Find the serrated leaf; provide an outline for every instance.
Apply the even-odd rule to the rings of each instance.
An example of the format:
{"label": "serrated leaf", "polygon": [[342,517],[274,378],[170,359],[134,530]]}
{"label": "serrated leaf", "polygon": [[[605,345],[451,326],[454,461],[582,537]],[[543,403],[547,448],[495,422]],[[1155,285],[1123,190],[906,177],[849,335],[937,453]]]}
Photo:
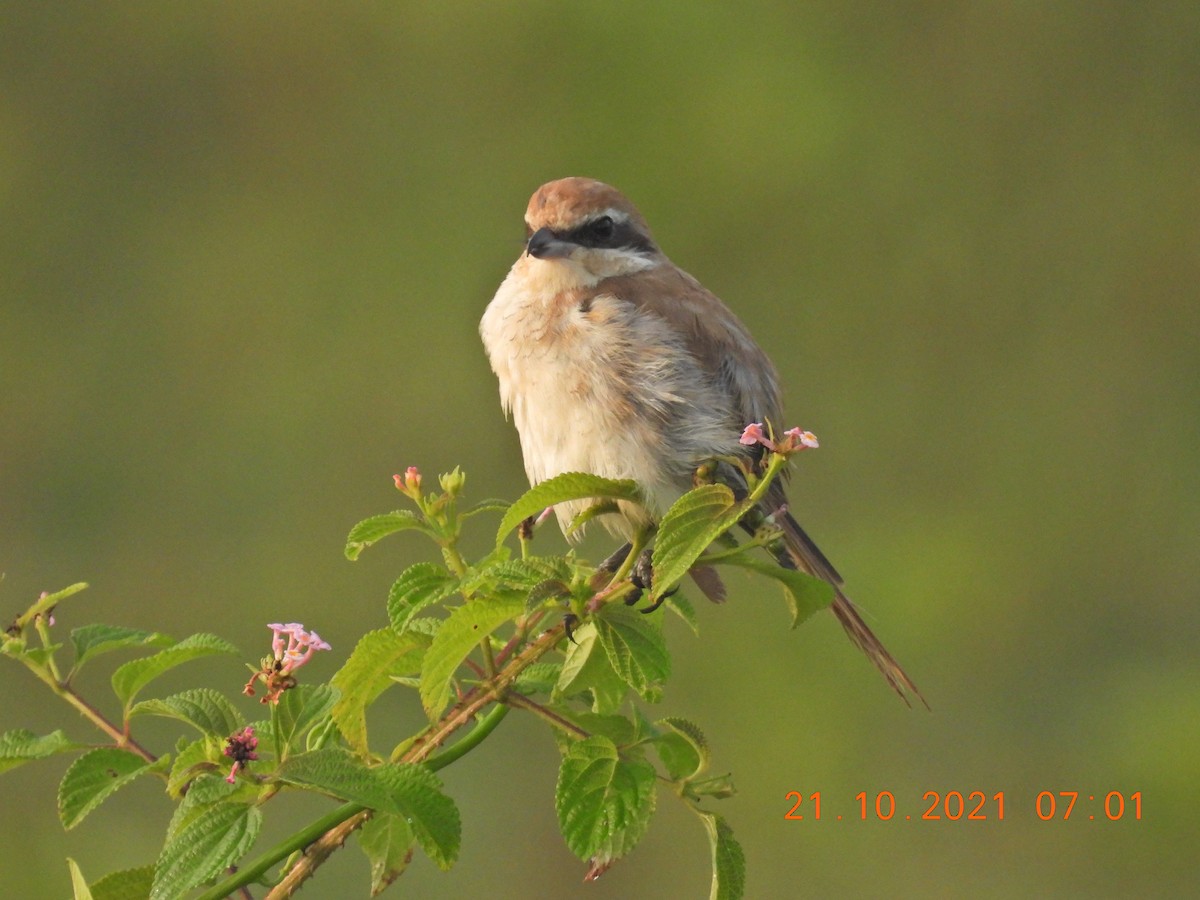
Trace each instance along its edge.
{"label": "serrated leaf", "polygon": [[635,482],[631,480],[613,480],[594,475],[576,472],[561,474],[540,483],[529,490],[510,506],[499,527],[496,540],[497,546],[526,518],[539,513],[546,508],[566,501],[584,499],[612,499],[643,503],[643,498]]}
{"label": "serrated leaf", "polygon": [[98,748],[83,755],[71,764],[60,783],[58,793],[58,813],[65,830],[73,828],[114,792],[160,764],[150,762],[131,752],[115,748]]}
{"label": "serrated leaf", "polygon": [[182,790],[201,774],[212,771],[213,767],[224,763],[228,769],[229,760],[222,755],[223,742],[210,737],[202,737],[178,747],[168,778],[167,791],[171,797],[178,799],[182,796]]}
{"label": "serrated leaf", "polygon": [[82,749],[85,745],[70,741],[61,730],[57,730],[48,735],[38,736],[26,729],[15,729],[0,735],[0,773],[37,759],[41,759],[60,753]]}
{"label": "serrated leaf", "polygon": [[370,517],[356,524],[349,533],[344,551],[346,558],[350,560],[356,560],[363,550],[386,536],[400,531],[416,529],[427,531],[427,527],[415,513],[407,510],[399,510],[389,513]]}
{"label": "serrated leaf", "polygon": [[171,647],[150,656],[130,661],[119,667],[112,676],[112,687],[127,711],[139,691],[156,678],[173,668],[185,662],[206,656],[222,653],[237,653],[237,649],[226,641],[212,634],[201,633],[192,635]]}
{"label": "serrated leaf", "polygon": [[517,590],[527,592],[546,581],[570,581],[574,574],[572,565],[567,558],[559,556],[531,556],[524,559],[506,561],[490,567],[480,572],[480,579]]}
{"label": "serrated leaf", "polygon": [[341,692],[331,711],[335,723],[350,746],[363,755],[368,752],[367,741],[366,710],[384,690],[394,684],[394,678],[418,672],[421,667],[421,661],[431,641],[429,636],[412,630],[402,635],[389,628],[370,632],[362,637],[343,666],[330,681]]}
{"label": "serrated leaf", "polygon": [[129,716],[146,715],[158,715],[182,721],[195,727],[203,734],[218,738],[226,738],[240,727],[241,717],[231,700],[216,690],[208,688],[197,688],[164,698],[147,700],[136,704],[129,711]]}
{"label": "serrated leaf", "polygon": [[156,864],[149,900],[176,900],[192,888],[220,874],[244,856],[256,839],[262,824],[262,811],[256,807],[238,803],[220,803],[205,809],[166,843]]}
{"label": "serrated leaf", "polygon": [[613,713],[618,709],[628,693],[629,687],[614,670],[608,655],[600,644],[596,627],[590,621],[574,631],[575,643],[568,643],[560,676],[554,690],[554,696],[569,697],[590,690],[593,700],[593,712],[600,714]]}
{"label": "serrated leaf", "polygon": [[144,866],[137,868],[122,870],[106,875],[91,885],[92,900],[146,900],[152,887],[154,866]]}
{"label": "serrated leaf", "polygon": [[[581,728],[589,734],[606,737],[619,747],[634,743],[637,727],[628,716],[617,714],[600,714],[575,708],[551,704],[550,709]],[[568,741],[575,742],[571,737],[565,737]]]}
{"label": "serrated leaf", "polygon": [[450,682],[459,666],[475,646],[488,637],[497,627],[525,612],[522,600],[482,599],[473,601],[457,609],[445,620],[425,655],[421,669],[421,700],[427,714],[432,721],[444,710],[449,700]]}
{"label": "serrated leaf", "polygon": [[710,900],[739,900],[744,896],[745,876],[745,860],[743,851],[723,817],[713,813],[697,810],[697,814],[701,817],[709,837],[713,874],[710,892]]}
{"label": "serrated leaf", "polygon": [[692,778],[704,771],[709,764],[709,752],[706,740],[699,728],[687,720],[668,716],[655,724],[666,731],[655,739],[655,747],[672,780],[679,781]]}
{"label": "serrated leaf", "polygon": [[387,604],[388,614],[393,628],[400,632],[405,630],[414,616],[423,609],[454,594],[460,586],[458,579],[451,575],[443,568],[432,563],[425,562],[412,565],[401,574],[390,589]]}
{"label": "serrated leaf", "polygon": [[173,813],[168,825],[166,836],[167,843],[171,842],[186,828],[208,810],[220,804],[227,804],[235,802],[235,796],[245,789],[243,783],[230,784],[222,776],[214,774],[202,774],[195,778],[186,794]]}
{"label": "serrated leaf", "polygon": [[642,614],[623,604],[607,604],[594,618],[598,639],[617,675],[645,699],[654,699],[658,688],[670,673],[670,657],[657,619]]}
{"label": "serrated leaf", "polygon": [[396,815],[377,812],[365,822],[358,833],[359,843],[368,859],[371,875],[371,896],[377,896],[402,874],[412,860],[415,838],[404,817]]}
{"label": "serrated leaf", "polygon": [[593,736],[572,744],[563,759],[559,774],[555,802],[560,829],[569,848],[579,859],[604,866],[630,852],[645,832],[655,805],[655,777],[653,767],[643,759],[622,759],[612,741],[602,736]]}
{"label": "serrated leaf", "polygon": [[67,861],[72,882],[73,896],[74,900],[94,900],[93,896],[81,871],[76,862],[72,859],[68,857]]}
{"label": "serrated leaf", "polygon": [[363,760],[340,748],[329,747],[292,756],[279,768],[277,775],[279,779],[291,784],[313,788],[343,800],[355,802],[370,808],[398,814],[402,812],[374,769],[368,767]]}
{"label": "serrated leaf", "polygon": [[442,791],[442,782],[424,765],[400,763],[383,765],[374,770],[391,792],[394,800],[409,823],[423,851],[443,870],[449,869],[456,861],[461,843],[461,817],[453,800]]}
{"label": "serrated leaf", "polygon": [[653,549],[652,562],[654,577],[651,599],[656,599],[674,587],[714,540],[735,524],[747,508],[745,503],[736,503],[733,493],[726,485],[710,484],[691,490],[674,503],[661,520]]}
{"label": "serrated leaf", "polygon": [[456,858],[461,840],[461,821],[453,801],[441,791],[442,784],[433,773],[423,766],[410,764],[387,764],[371,767],[342,749],[326,748],[291,757],[279,770],[278,778],[289,783],[310,787],[369,808],[405,817],[426,854],[442,869],[449,868]]}
{"label": "serrated leaf", "polygon": [[620,505],[614,500],[605,500],[586,507],[574,516],[569,523],[564,533],[569,537],[581,531],[591,521],[601,516],[620,512]]}
{"label": "serrated leaf", "polygon": [[562,663],[539,662],[531,665],[522,670],[513,683],[515,689],[525,694],[548,693],[554,689],[559,679],[562,667]]}
{"label": "serrated leaf", "polygon": [[74,661],[72,673],[78,672],[84,663],[93,658],[102,654],[128,647],[150,646],[159,647],[168,646],[174,642],[170,636],[161,633],[126,627],[101,624],[91,624],[72,629],[70,637],[74,652]]}
{"label": "serrated leaf", "polygon": [[285,755],[300,749],[306,733],[331,711],[339,696],[338,689],[328,684],[300,685],[284,693],[277,705],[275,717],[281,744],[284,748]]}
{"label": "serrated leaf", "polygon": [[777,581],[782,585],[792,620],[790,627],[794,628],[809,618],[816,612],[829,606],[835,598],[834,587],[822,579],[791,569],[774,564],[751,559],[741,553],[725,559],[723,563],[745,568]]}

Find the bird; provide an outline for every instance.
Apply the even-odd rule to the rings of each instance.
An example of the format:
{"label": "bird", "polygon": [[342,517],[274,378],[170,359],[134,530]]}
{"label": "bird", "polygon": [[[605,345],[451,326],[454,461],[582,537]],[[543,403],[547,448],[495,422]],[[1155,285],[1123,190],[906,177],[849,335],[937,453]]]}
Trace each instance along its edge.
{"label": "bird", "polygon": [[[627,539],[652,525],[691,486],[697,468],[708,461],[763,452],[739,441],[748,423],[782,422],[781,390],[777,370],[745,326],[725,304],[663,253],[642,214],[618,189],[592,178],[568,177],[545,183],[532,194],[525,211],[525,246],[483,313],[479,331],[498,383],[502,406],[518,430],[526,474],[533,485],[567,472],[582,472],[613,479],[630,479],[638,484],[644,503],[619,502],[619,510],[600,519],[613,534]],[[757,512],[759,522],[767,516],[782,533],[784,548],[778,562],[830,583],[835,593],[830,607],[851,640],[870,659],[906,703],[910,694],[925,701],[914,682],[870,629],[844,591],[843,578],[790,513],[782,480],[775,480]],[[564,531],[591,500],[558,503],[554,510]]]}

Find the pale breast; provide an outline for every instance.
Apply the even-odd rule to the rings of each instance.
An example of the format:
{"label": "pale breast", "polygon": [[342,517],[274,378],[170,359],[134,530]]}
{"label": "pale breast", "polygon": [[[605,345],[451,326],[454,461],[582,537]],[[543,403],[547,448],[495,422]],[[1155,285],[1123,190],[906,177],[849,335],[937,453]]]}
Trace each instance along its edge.
{"label": "pale breast", "polygon": [[[520,436],[526,470],[532,484],[567,471],[587,472],[611,478],[629,478],[638,482],[657,516],[686,488],[693,460],[728,450],[728,410],[711,410],[713,391],[704,389],[708,379],[677,335],[662,321],[607,293],[591,297],[590,290],[562,291],[550,296],[524,290],[511,273],[484,314],[481,331],[506,409],[510,409]],[[581,502],[559,508],[560,521],[567,521],[587,503]],[[629,530],[614,522],[608,524],[620,533]]]}

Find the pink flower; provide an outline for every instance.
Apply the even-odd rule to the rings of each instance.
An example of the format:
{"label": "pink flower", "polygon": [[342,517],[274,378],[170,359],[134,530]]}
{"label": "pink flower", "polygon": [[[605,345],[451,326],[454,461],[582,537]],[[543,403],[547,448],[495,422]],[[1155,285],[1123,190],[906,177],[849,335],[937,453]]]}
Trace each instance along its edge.
{"label": "pink flower", "polygon": [[812,432],[804,431],[797,427],[785,431],[785,437],[789,439],[790,446],[797,449],[808,448],[819,448],[819,443],[816,437]]}
{"label": "pink flower", "polygon": [[414,466],[409,466],[403,475],[397,474],[393,476],[397,489],[415,498],[419,491],[422,479],[418,468]]}
{"label": "pink flower", "polygon": [[244,768],[248,762],[258,759],[258,755],[255,751],[258,743],[252,726],[246,726],[241,732],[237,732],[228,739],[223,751],[225,755],[234,761],[229,774],[225,780],[231,784],[235,782],[237,772]]}
{"label": "pink flower", "polygon": [[774,450],[776,445],[764,434],[762,423],[752,423],[747,426],[738,441],[742,444],[750,446],[756,444],[760,444],[769,450]]}
{"label": "pink flower", "polygon": [[[306,663],[317,650],[328,650],[332,647],[320,638],[315,631],[307,632],[301,623],[290,623],[286,625],[272,624],[268,625],[274,632],[272,647],[275,663],[281,663],[278,670],[280,674],[287,675]],[[283,646],[284,634],[288,637],[287,646]]]}
{"label": "pink flower", "polygon": [[249,696],[255,695],[255,684],[261,680],[266,687],[266,694],[261,702],[276,702],[283,692],[295,686],[297,682],[292,673],[308,662],[316,651],[332,649],[315,631],[307,632],[301,623],[272,623],[267,626],[273,630],[272,654],[265,658],[244,687],[243,693]]}

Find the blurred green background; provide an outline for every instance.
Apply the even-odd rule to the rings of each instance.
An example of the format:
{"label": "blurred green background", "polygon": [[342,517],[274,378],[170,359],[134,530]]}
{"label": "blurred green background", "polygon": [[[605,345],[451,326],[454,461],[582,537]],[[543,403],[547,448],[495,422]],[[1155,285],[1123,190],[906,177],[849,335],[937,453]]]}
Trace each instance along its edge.
{"label": "blurred green background", "polygon": [[[93,587],[59,612],[60,629],[101,620],[170,632],[217,631],[254,660],[267,650],[266,621],[302,620],[335,646],[310,671],[327,678],[363,631],[381,625],[391,578],[429,548],[397,537],[350,565],[340,551],[350,524],[398,505],[392,472],[465,467],[472,497],[515,496],[525,487],[515,432],[503,419],[475,326],[521,244],[525,200],[542,181],[577,173],[616,183],[642,208],[666,251],[734,307],[781,369],[790,421],[818,433],[823,450],[799,460],[792,505],[842,571],[872,624],[923,689],[934,711],[905,710],[827,615],[792,634],[774,588],[736,580],[729,604],[700,607],[701,637],[669,625],[676,672],[656,713],[694,717],[741,791],[720,806],[748,854],[748,896],[1177,896],[1194,887],[1200,688],[1196,662],[1200,317],[1200,15],[1195,4],[910,3],[5,4],[0,25],[0,564],[4,616],[77,579]],[[552,800],[558,757],[543,726],[518,715],[443,777],[465,818],[463,858],[449,875],[420,858],[394,889],[399,897],[706,897],[710,871],[699,824],[666,794],[645,841],[595,886],[557,835]],[[65,897],[68,854],[92,877],[154,859],[171,806],[153,783],[137,784],[65,835],[52,808],[61,759],[4,775],[0,815],[5,897]],[[888,790],[914,815],[926,790],[1007,792],[1005,822],[858,821],[853,795]],[[93,737],[85,725],[13,664],[0,671],[0,726]],[[303,893],[316,899],[364,896],[367,866],[350,846]],[[158,689],[243,682],[240,659],[197,662]],[[1042,789],[1098,796],[1068,821],[1039,822],[1032,803]],[[408,733],[420,719],[414,697],[394,691],[378,714],[380,737]],[[1144,793],[1143,820],[1106,821],[1098,799],[1110,790]],[[823,793],[823,821],[785,822],[790,790]],[[81,687],[102,698],[108,670],[100,663]],[[166,752],[171,731],[148,729],[148,743]],[[325,807],[293,804],[296,823]]]}

